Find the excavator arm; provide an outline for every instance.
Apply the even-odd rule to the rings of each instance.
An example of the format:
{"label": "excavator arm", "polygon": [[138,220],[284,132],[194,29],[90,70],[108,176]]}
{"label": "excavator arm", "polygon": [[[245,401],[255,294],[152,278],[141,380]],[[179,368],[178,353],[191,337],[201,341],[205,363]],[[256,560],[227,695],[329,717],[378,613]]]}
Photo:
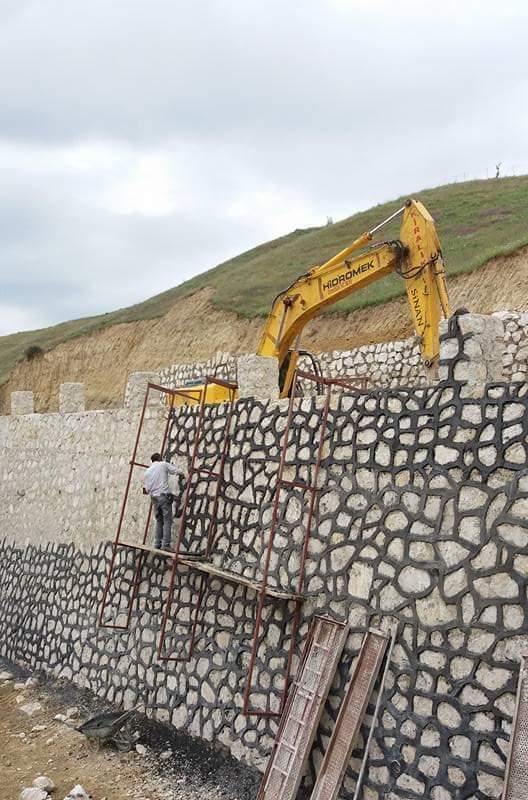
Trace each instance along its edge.
{"label": "excavator arm", "polygon": [[[300,277],[286,290],[277,296],[267,320],[257,351],[259,355],[276,357],[282,370],[281,395],[285,397],[289,392],[298,357],[296,346],[304,326],[324,308],[395,271],[405,280],[407,296],[415,330],[420,339],[422,356],[427,367],[433,366],[438,357],[439,345],[438,326],[441,315],[450,316],[445,279],[445,272],[439,241],[432,217],[419,201],[409,200],[404,207],[375,229],[364,234],[349,247],[324,264],[316,267]],[[350,255],[372,240],[375,231],[399,213],[403,213],[399,239],[377,245],[351,259]]]}
{"label": "excavator arm", "polygon": [[[365,233],[330,260],[299,277],[291,286],[276,297],[262,334],[257,355],[277,357],[280,369],[280,388],[282,397],[289,395],[299,355],[299,341],[304,326],[324,308],[384,277],[396,271],[405,281],[406,292],[415,330],[420,340],[422,356],[426,367],[434,367],[439,353],[439,321],[442,314],[447,318],[451,314],[446,290],[444,265],[439,241],[432,217],[420,201],[408,200],[405,205],[373,229]],[[400,214],[402,218],[399,239],[375,245],[362,252],[358,252],[372,241],[376,232]],[[229,392],[221,386],[194,386],[193,391],[206,390],[206,402],[221,402],[228,399]],[[198,402],[186,399],[185,403]]]}

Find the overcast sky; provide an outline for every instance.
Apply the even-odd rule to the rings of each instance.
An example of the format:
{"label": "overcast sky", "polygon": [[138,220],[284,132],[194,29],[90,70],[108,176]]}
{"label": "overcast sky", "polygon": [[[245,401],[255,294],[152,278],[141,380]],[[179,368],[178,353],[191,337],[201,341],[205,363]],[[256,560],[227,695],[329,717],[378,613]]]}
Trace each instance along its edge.
{"label": "overcast sky", "polygon": [[0,335],[113,309],[143,300],[258,243],[298,228],[340,218],[403,193],[464,177],[485,176],[501,160],[505,171],[528,172],[528,3],[524,0],[428,0],[185,0],[0,0]]}

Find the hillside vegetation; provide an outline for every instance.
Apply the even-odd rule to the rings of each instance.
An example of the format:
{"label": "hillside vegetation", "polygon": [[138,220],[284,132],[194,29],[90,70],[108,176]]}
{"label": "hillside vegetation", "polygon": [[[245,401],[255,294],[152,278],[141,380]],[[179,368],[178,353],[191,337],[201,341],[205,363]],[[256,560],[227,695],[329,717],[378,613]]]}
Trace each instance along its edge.
{"label": "hillside vegetation", "polygon": [[[328,226],[300,230],[252,249],[180,285],[133,306],[102,315],[75,320],[44,329],[0,337],[0,383],[5,382],[14,363],[23,357],[24,349],[33,344],[47,350],[63,342],[116,324],[155,319],[164,316],[175,303],[206,287],[213,289],[211,301],[218,309],[249,318],[266,316],[275,295],[308,268],[327,259],[401,206],[407,197],[401,197]],[[528,243],[528,176],[452,184],[414,193],[415,198],[422,200],[435,218],[450,276],[474,270],[496,256],[506,255]],[[342,301],[325,313],[346,312],[386,302],[402,294],[404,289],[401,279],[393,275]],[[400,227],[398,219],[383,231],[383,238],[395,238]]]}

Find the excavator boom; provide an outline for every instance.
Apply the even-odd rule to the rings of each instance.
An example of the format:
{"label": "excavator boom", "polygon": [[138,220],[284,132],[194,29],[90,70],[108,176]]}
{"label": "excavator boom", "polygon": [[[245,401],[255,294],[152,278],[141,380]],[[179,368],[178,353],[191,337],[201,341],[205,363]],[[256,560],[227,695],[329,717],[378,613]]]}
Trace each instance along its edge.
{"label": "excavator boom", "polygon": [[[415,330],[420,339],[423,359],[428,368],[439,358],[438,326],[441,315],[449,316],[450,312],[445,283],[445,272],[440,245],[432,217],[420,201],[410,200],[400,211],[390,217],[388,221],[399,213],[403,214],[399,240],[379,244],[352,258],[347,256],[372,239],[373,231],[367,232],[346,249],[322,265],[315,267],[296,281],[275,299],[262,334],[257,354],[277,357],[281,366],[306,324],[324,308],[378,280],[393,272],[397,272],[405,280],[407,295]],[[289,388],[297,360],[295,353],[290,359],[283,387],[284,394]]]}
{"label": "excavator boom", "polygon": [[[299,353],[298,346],[301,333],[306,324],[324,308],[384,277],[395,272],[404,279],[408,301],[415,330],[420,340],[422,355],[426,368],[434,367],[439,355],[439,323],[441,316],[451,316],[445,280],[445,271],[440,244],[432,217],[422,203],[411,199],[401,208],[373,229],[366,232],[334,257],[301,276],[288,288],[275,298],[261,337],[257,354],[277,358],[281,371],[281,397],[289,394]],[[362,252],[358,252],[373,240],[374,233],[400,214],[402,218],[399,239],[375,245]],[[211,402],[219,402],[222,398],[211,398]]]}

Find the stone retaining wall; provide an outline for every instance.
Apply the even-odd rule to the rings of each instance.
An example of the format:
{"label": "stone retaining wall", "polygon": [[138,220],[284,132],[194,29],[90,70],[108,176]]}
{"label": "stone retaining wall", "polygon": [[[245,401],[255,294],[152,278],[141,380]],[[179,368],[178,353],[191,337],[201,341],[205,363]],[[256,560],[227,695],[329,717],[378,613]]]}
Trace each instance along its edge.
{"label": "stone retaining wall", "polygon": [[[316,516],[309,544],[302,619],[296,643],[297,656],[315,612],[350,621],[351,632],[315,742],[305,787],[311,786],[363,635],[369,625],[399,628],[366,778],[364,797],[373,800],[499,798],[517,683],[519,653],[528,647],[527,579],[528,575],[528,385],[490,383],[478,397],[469,396],[451,374],[449,380],[433,388],[336,395],[329,414]],[[3,514],[0,559],[0,654],[72,680],[126,707],[143,700],[149,713],[195,735],[224,743],[236,756],[262,768],[278,724],[273,720],[243,716],[242,703],[255,611],[255,593],[241,585],[212,578],[206,586],[194,652],[190,661],[158,662],[156,649],[168,578],[167,561],[154,557],[147,560],[129,630],[120,633],[97,628],[97,617],[110,551],[103,543],[82,550],[63,543],[74,536],[70,517],[89,475],[111,447],[118,460],[120,419],[99,430],[105,446],[92,461],[89,447],[78,461],[72,456],[79,444],[73,415],[63,416],[62,426],[49,415],[12,418],[12,425],[27,425],[26,442],[39,441],[39,424],[50,428],[30,462],[29,448],[16,447],[21,430],[4,428],[4,444],[11,446],[8,465],[25,491],[21,503],[32,503],[33,534],[30,546],[22,547],[18,513]],[[237,402],[215,522],[212,557],[216,565],[253,579],[260,577],[286,413],[285,402],[269,403],[247,399]],[[268,605],[252,693],[253,702],[277,708],[291,626],[291,604],[279,602]],[[282,494],[277,535],[272,553],[270,581],[280,588],[294,588],[299,572],[299,550],[306,533],[306,495],[296,490]],[[305,482],[312,475],[322,405],[317,397],[299,401],[287,460],[288,478]],[[171,651],[182,656],[188,644],[188,622],[200,585],[199,572],[179,571],[168,641]],[[214,479],[201,476],[193,481],[185,547],[198,552],[210,531]],[[192,448],[197,410],[185,407],[176,413],[170,436],[170,454],[186,458]],[[218,406],[207,409],[202,463],[214,472],[226,409]],[[133,553],[119,553],[113,608],[129,599],[133,581]],[[55,544],[46,544],[53,523],[36,512],[45,475],[50,489],[43,506],[54,512]],[[345,778],[344,798],[352,798],[361,745],[360,741]],[[470,350],[468,336],[455,321],[446,334],[459,342],[457,359]],[[80,481],[70,470],[68,503],[60,499],[69,463],[82,470]],[[99,512],[115,519],[118,497],[112,506],[109,496]],[[131,518],[127,536],[140,535],[140,520]],[[115,466],[126,470],[128,442]]]}
{"label": "stone retaining wall", "polygon": [[507,378],[513,380],[526,380],[528,373],[528,312],[519,313],[515,312],[504,311],[498,312],[494,315],[502,320],[504,324],[505,332],[504,340],[505,344],[503,355],[503,363],[504,373]]}
{"label": "stone retaining wall", "polygon": [[[375,386],[383,387],[408,386],[426,386],[427,376],[421,360],[419,345],[414,336],[406,340],[366,345],[350,351],[334,351],[317,354],[324,377],[366,377]],[[199,379],[206,375],[213,375],[233,381],[237,381],[237,358],[228,354],[219,353],[207,362],[199,362],[192,364],[174,364],[160,371],[161,384],[171,387],[182,386],[188,381]],[[312,372],[313,366],[310,358],[301,357],[299,361],[300,368]]]}
{"label": "stone retaining wall", "polygon": [[[0,417],[0,537],[6,535],[20,545],[30,543],[34,545],[56,542],[72,543],[85,549],[114,536],[118,513],[126,482],[129,464],[139,421],[139,411],[134,408],[73,413],[33,414]],[[144,463],[161,444],[165,412],[158,406],[148,409],[138,459]],[[139,474],[136,473],[127,520],[133,525],[146,514],[146,503],[140,492]]]}
{"label": "stone retaining wall", "polygon": [[218,352],[215,356],[204,362],[197,362],[185,364],[174,364],[161,370],[160,373],[160,380],[162,385],[170,387],[182,386],[187,382],[207,376],[214,376],[222,379],[235,381],[237,377],[236,356],[226,353]]}
{"label": "stone retaining wall", "polygon": [[[418,387],[427,385],[428,378],[422,363],[418,340],[414,336],[405,340],[366,345],[353,350],[324,352],[318,355],[324,377],[366,377],[374,386],[383,387],[411,386]],[[504,343],[502,360],[505,378],[509,380],[526,380],[528,373],[528,312],[516,312],[502,311],[492,315],[504,321]],[[163,384],[171,387],[183,385],[187,380],[196,379],[208,374],[231,380],[236,380],[236,357],[219,352],[215,357],[206,362],[191,364],[175,364],[160,371],[160,377]],[[311,360],[301,358],[300,367],[312,372]]]}

